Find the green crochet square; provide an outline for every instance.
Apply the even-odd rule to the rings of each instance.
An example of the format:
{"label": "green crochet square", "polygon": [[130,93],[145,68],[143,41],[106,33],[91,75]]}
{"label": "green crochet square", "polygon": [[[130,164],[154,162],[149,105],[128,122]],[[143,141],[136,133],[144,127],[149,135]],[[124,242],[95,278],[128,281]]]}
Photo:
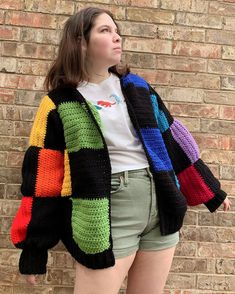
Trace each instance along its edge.
{"label": "green crochet square", "polygon": [[110,238],[109,212],[109,203],[108,199],[94,199],[90,200],[86,199],[72,199],[72,224],[73,238],[81,250],[87,254],[94,254],[102,252],[110,247],[109,236]]}
{"label": "green crochet square", "polygon": [[[96,126],[84,104],[80,104],[79,102],[64,102],[59,105],[58,110],[60,116],[64,127],[64,134],[67,148],[69,152],[74,152],[78,151],[83,148],[99,149],[103,149],[103,143],[102,138]],[[99,126],[101,127],[101,120],[98,112],[93,105],[89,103],[90,108]]]}

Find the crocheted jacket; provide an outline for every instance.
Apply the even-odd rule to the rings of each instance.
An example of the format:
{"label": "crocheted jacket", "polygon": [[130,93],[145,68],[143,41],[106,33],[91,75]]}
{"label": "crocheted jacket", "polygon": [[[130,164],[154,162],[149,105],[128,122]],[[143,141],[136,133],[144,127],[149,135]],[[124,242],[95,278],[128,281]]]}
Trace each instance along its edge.
{"label": "crocheted jacket", "polygon": [[[89,268],[98,269],[109,267],[115,265],[115,259],[112,250],[113,246],[110,216],[111,165],[106,142],[102,133],[102,122],[98,112],[94,106],[82,96],[76,88],[68,87],[61,87],[51,91],[42,99],[35,118],[29,140],[29,146],[25,153],[22,169],[22,180],[21,191],[23,195],[20,207],[13,221],[11,229],[11,239],[15,246],[22,249],[19,264],[21,274],[42,274],[46,272],[47,256],[48,249],[53,247],[61,240],[72,256],[79,262]],[[199,152],[196,142],[186,128],[177,120],[172,117],[158,94],[141,76],[130,73],[120,78],[121,86],[131,120],[138,136],[142,143],[156,186],[160,223],[161,234],[165,235],[176,232],[181,228],[187,207],[204,203],[211,212],[215,211],[225,199],[226,193],[221,190],[219,181],[215,178],[209,169],[199,157]]]}

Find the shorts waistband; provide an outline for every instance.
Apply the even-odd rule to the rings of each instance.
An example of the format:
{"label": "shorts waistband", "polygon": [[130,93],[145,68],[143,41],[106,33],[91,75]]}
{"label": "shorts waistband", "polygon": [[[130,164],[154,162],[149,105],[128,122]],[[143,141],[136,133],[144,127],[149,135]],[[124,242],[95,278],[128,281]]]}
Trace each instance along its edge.
{"label": "shorts waistband", "polygon": [[149,167],[147,167],[145,168],[138,169],[132,170],[128,170],[112,174],[112,176],[122,176],[124,181],[124,184],[127,184],[128,183],[128,179],[130,174],[136,174],[141,175],[142,173],[142,175],[146,174],[151,178],[153,177]]}

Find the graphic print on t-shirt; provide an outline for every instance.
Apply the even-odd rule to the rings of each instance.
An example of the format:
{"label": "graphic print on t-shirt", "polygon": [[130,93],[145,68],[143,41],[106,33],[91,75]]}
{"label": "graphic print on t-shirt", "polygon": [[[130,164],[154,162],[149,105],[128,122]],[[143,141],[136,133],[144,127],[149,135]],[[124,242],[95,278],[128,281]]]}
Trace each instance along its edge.
{"label": "graphic print on t-shirt", "polygon": [[102,100],[98,100],[96,105],[95,103],[94,106],[97,108],[95,109],[102,110],[100,109],[111,107],[117,104],[123,103],[122,102],[121,98],[117,95],[116,94],[112,94],[108,97],[111,98],[113,97],[115,101],[113,102]]}

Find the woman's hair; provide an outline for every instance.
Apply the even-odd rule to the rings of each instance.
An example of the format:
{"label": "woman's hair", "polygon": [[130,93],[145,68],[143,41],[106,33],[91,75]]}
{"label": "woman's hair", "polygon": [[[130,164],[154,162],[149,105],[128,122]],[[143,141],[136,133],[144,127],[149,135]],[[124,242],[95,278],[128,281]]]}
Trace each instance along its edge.
{"label": "woman's hair", "polygon": [[[46,78],[44,82],[44,86],[47,91],[62,86],[68,86],[77,87],[80,82],[83,81],[88,80],[88,74],[85,65],[85,60],[86,56],[84,50],[81,50],[85,40],[88,45],[90,37],[90,32],[94,24],[96,17],[104,13],[108,14],[113,20],[119,30],[118,26],[111,12],[107,10],[93,7],[89,7],[81,10],[70,17],[66,22],[63,31],[62,37],[59,46],[58,55],[48,71]],[[109,71],[114,73],[121,77],[130,71],[130,68],[125,64],[123,65],[120,63],[109,68]]]}

